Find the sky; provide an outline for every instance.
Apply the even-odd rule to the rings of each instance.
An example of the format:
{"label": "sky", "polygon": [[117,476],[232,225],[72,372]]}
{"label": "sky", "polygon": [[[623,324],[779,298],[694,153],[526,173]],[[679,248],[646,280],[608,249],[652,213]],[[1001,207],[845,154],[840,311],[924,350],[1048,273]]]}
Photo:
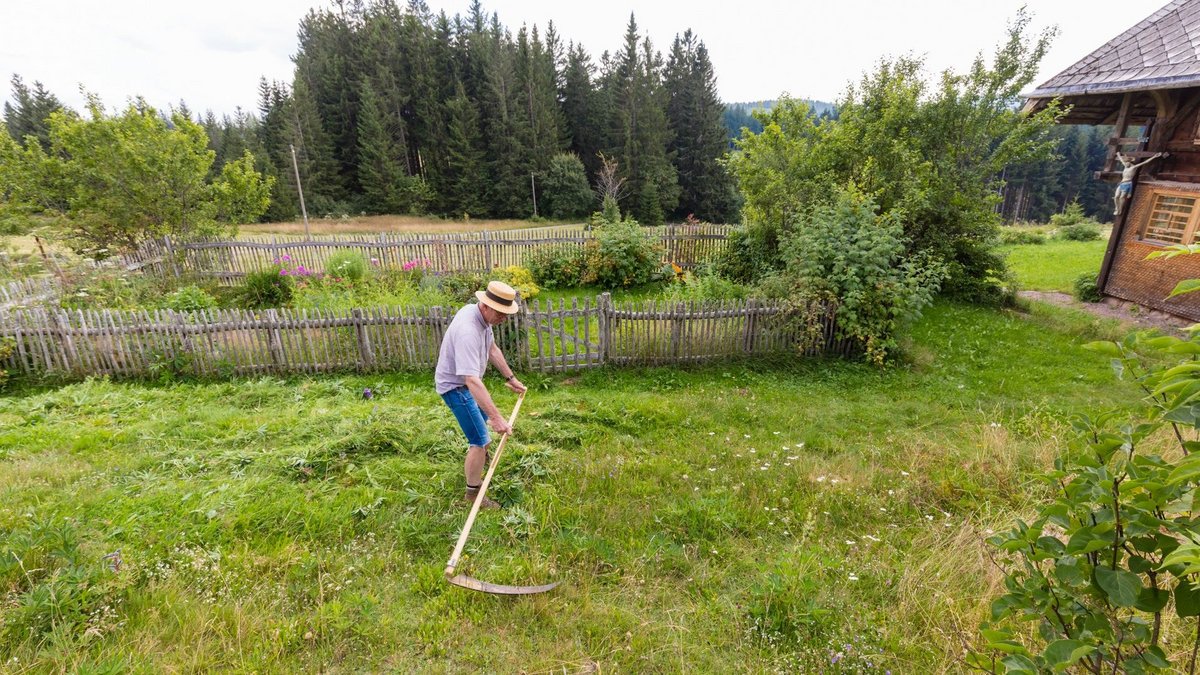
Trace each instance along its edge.
{"label": "sky", "polygon": [[[966,69],[979,51],[989,54],[1004,37],[1007,24],[1023,5],[1031,12],[1035,30],[1057,25],[1059,33],[1043,63],[1036,85],[1056,74],[1166,4],[1166,0],[862,0],[757,2],[745,5],[727,0],[568,2],[561,0],[492,0],[483,6],[513,32],[522,24],[543,26],[552,19],[561,37],[584,44],[597,62],[600,52],[619,49],[631,11],[656,48],[667,51],[674,36],[690,27],[709,48],[721,97],[728,102],[773,99],[785,92],[795,97],[832,101],[882,57],[910,54],[924,57],[931,72]],[[159,0],[153,4],[140,0],[8,2],[0,28],[0,78],[20,74],[28,84],[38,80],[69,106],[82,109],[81,86],[100,97],[111,110],[138,95],[162,109],[184,100],[192,110],[231,114],[238,108],[256,110],[259,77],[290,82],[298,22],[312,7],[329,7],[328,0]],[[427,0],[433,12],[466,13],[470,0]],[[6,80],[0,86],[5,101],[12,94]]]}

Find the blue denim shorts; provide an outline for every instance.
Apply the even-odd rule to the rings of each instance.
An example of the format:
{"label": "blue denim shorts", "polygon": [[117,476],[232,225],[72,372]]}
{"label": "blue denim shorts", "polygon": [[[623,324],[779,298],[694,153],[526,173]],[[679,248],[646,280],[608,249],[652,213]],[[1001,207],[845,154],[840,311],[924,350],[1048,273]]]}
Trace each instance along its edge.
{"label": "blue denim shorts", "polygon": [[461,386],[441,395],[443,399],[454,415],[471,446],[486,446],[491,442],[485,418],[481,410],[467,387]]}

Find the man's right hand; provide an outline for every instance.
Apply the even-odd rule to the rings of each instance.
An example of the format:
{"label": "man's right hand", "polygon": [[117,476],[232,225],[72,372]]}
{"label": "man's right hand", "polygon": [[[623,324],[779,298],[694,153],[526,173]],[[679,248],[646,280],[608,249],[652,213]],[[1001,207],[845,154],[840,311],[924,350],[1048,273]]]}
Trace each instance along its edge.
{"label": "man's right hand", "polygon": [[489,424],[494,432],[500,435],[508,434],[512,432],[512,428],[504,418],[500,417],[496,418],[489,419]]}

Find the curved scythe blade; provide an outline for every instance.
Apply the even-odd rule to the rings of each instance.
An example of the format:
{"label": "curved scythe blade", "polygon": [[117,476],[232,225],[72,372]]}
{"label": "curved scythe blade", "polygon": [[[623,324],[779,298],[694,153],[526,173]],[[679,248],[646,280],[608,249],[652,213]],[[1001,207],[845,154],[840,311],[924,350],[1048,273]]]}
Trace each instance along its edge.
{"label": "curved scythe blade", "polygon": [[488,583],[460,574],[453,577],[447,577],[447,582],[468,589],[491,594],[514,595],[529,595],[543,593],[551,590],[558,586],[560,582],[534,586],[518,586]]}

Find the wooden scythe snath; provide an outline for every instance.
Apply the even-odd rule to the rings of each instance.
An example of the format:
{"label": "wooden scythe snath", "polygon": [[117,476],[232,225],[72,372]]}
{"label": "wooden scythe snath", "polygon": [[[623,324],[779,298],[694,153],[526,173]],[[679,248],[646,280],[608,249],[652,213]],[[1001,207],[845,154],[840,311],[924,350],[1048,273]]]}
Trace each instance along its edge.
{"label": "wooden scythe snath", "polygon": [[462,574],[455,575],[455,571],[465,544],[482,503],[491,479],[500,460],[506,442],[511,434],[511,429],[515,423],[525,394],[521,394],[516,403],[508,421],[510,432],[503,435],[481,485],[453,552],[444,571],[444,575],[449,583],[465,588],[491,594],[512,595],[528,595],[546,592],[558,586],[558,582],[534,586],[516,586],[490,583],[472,578]]}

